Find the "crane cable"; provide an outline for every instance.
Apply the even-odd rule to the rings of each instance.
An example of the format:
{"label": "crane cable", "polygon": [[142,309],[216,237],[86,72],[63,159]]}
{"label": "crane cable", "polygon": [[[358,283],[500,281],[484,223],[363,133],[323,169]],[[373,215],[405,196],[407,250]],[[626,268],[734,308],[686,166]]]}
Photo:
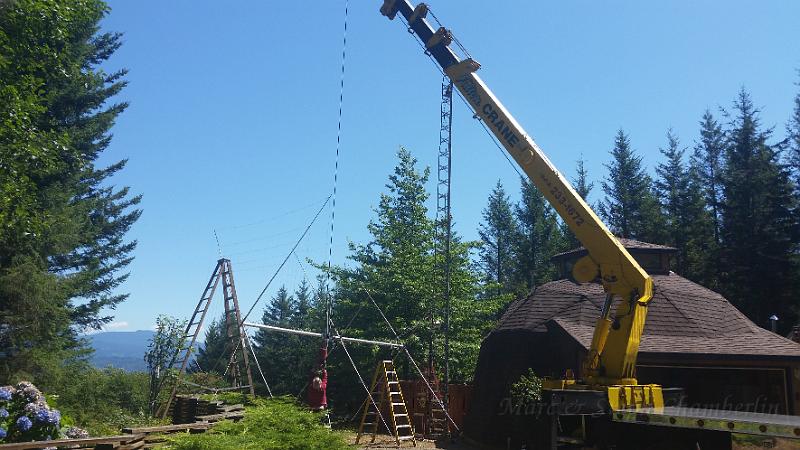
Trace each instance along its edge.
{"label": "crane cable", "polygon": [[343,27],[340,82],[337,134],[333,183],[331,198],[332,198],[328,262],[326,284],[326,310],[325,339],[328,339],[330,335],[330,318],[332,310],[332,304],[330,290],[334,236],[336,201],[338,182],[339,159],[340,155],[342,130],[344,87],[346,68],[347,35],[349,11],[349,0],[345,0],[345,5]]}
{"label": "crane cable", "polygon": [[[513,170],[517,173],[518,176],[524,179],[525,177],[511,159],[506,151],[498,141],[486,125],[484,121],[475,113],[472,118],[476,119],[486,133]],[[418,44],[437,70],[444,76],[450,78],[435,60],[419,37],[413,32],[414,40]],[[454,90],[468,110],[472,108],[468,101],[464,97],[462,93],[457,88]],[[470,57],[469,53],[453,34],[454,40],[467,57]],[[412,30],[404,18],[401,13],[400,18],[404,19],[398,22],[408,30]],[[442,25],[430,9],[429,11],[439,25]]]}

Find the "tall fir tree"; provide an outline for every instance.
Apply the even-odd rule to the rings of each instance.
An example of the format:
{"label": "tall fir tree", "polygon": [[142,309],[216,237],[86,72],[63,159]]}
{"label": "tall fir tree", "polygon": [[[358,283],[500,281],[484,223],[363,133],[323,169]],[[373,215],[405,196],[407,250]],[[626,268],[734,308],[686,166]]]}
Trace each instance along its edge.
{"label": "tall fir tree", "polygon": [[674,262],[678,273],[685,274],[686,256],[686,242],[689,237],[685,233],[688,221],[685,216],[687,212],[687,196],[689,185],[689,174],[684,165],[684,159],[685,149],[681,148],[678,138],[670,128],[667,133],[667,148],[660,148],[660,152],[666,160],[656,166],[656,172],[658,177],[654,185],[664,212],[666,236],[665,244],[671,245],[679,249]]}
{"label": "tall fir tree", "polygon": [[204,342],[202,346],[198,348],[195,367],[202,372],[210,372],[222,375],[227,365],[226,351],[229,355],[228,343],[225,330],[225,322],[223,317],[211,321],[206,328],[204,338]]}
{"label": "tall fir tree", "polygon": [[[578,194],[582,199],[588,203],[588,198],[594,187],[594,182],[589,182],[588,171],[585,166],[585,161],[581,155],[576,164],[576,177],[572,181],[573,186]],[[566,250],[577,248],[583,246],[572,231],[562,222],[562,234],[564,235],[565,241],[564,245]]]}
{"label": "tall fir tree", "polygon": [[788,169],[781,163],[778,147],[768,144],[772,131],[763,129],[760,123],[759,112],[753,105],[750,96],[743,88],[734,102],[726,143],[724,172],[721,178],[723,191],[721,234],[723,245],[721,252],[723,271],[723,294],[758,324],[768,328],[770,315],[778,314],[781,332],[786,332],[797,320],[796,310],[798,302],[794,293],[797,287],[797,269],[796,260],[798,236],[794,212],[796,205]]}
{"label": "tall fir tree", "polygon": [[[429,195],[424,188],[430,170],[417,168],[417,161],[406,149],[398,151],[398,163],[375,210],[375,217],[368,225],[370,240],[364,244],[351,243],[350,265],[333,268],[335,308],[334,320],[344,335],[382,340],[395,340],[394,334],[372,303],[376,303],[391,322],[391,326],[414,358],[423,367],[428,356],[428,340],[433,338],[436,370],[442,375],[443,336],[442,254],[435,252],[444,237],[428,214],[425,204]],[[470,381],[482,338],[491,328],[506,297],[499,300],[480,290],[480,274],[469,255],[478,248],[476,242],[464,242],[454,233],[451,243],[450,283],[451,291],[451,381],[460,382]],[[359,383],[352,373],[349,359],[340,352],[334,352],[329,360],[329,372],[338,374],[330,380],[331,391],[339,392],[338,407],[357,409],[360,405],[356,400],[349,406],[347,398],[360,399]],[[347,345],[348,353],[359,368],[372,371],[377,361],[392,356],[388,350],[375,347]],[[396,364],[401,377],[416,377],[414,367],[405,359],[397,359]]]}
{"label": "tall fir tree", "polygon": [[688,168],[688,183],[684,205],[684,231],[688,237],[685,244],[684,254],[684,271],[681,275],[704,286],[713,290],[719,290],[719,246],[715,238],[713,215],[706,202],[705,189],[700,172],[695,165]]}
{"label": "tall fir tree", "polygon": [[484,276],[484,283],[496,285],[496,295],[514,292],[514,287],[512,281],[516,260],[514,252],[516,239],[519,233],[511,202],[499,179],[489,198],[486,207],[483,212],[483,221],[479,226],[479,233],[482,243],[479,259]]}
{"label": "tall fir tree", "polygon": [[661,243],[666,239],[663,230],[664,219],[661,213],[658,201],[653,191],[653,182],[642,166],[642,158],[632,149],[628,136],[620,129],[615,138],[614,147],[611,152],[612,160],[606,167],[609,171],[609,175],[601,184],[606,197],[600,204],[600,213],[613,232],[619,236],[654,243]]}
{"label": "tall fir tree", "polygon": [[[789,160],[792,170],[796,187],[800,192],[800,91],[794,96],[794,105],[792,115],[787,125],[787,137],[789,152]],[[795,84],[800,88],[800,82]],[[797,74],[800,75],[800,69]]]}
{"label": "tall fir tree", "polygon": [[713,226],[710,214],[706,207],[698,171],[694,168],[688,169],[684,164],[685,149],[681,148],[678,137],[670,129],[667,133],[667,147],[660,149],[666,160],[657,166],[656,171],[658,175],[655,185],[664,212],[666,236],[665,243],[677,247],[677,254],[674,260],[675,270],[681,275],[710,287],[714,278],[708,271],[714,249]]}
{"label": "tall fir tree", "polygon": [[100,0],[82,1],[50,0],[0,2],[0,162],[0,278],[0,343],[5,350],[0,358],[0,381],[22,374],[35,380],[46,375],[45,370],[77,354],[73,351],[81,346],[78,333],[87,329],[98,329],[113,318],[108,312],[128,297],[119,289],[127,276],[123,271],[131,261],[136,241],[126,241],[125,235],[139,216],[139,197],[130,195],[128,188],[115,188],[110,178],[125,167],[125,160],[105,166],[99,160],[111,142],[111,130],[117,117],[128,105],[113,99],[126,85],[124,69],[108,73],[101,68],[121,45],[121,34],[100,31],[100,23],[110,8]]}
{"label": "tall fir tree", "polygon": [[293,326],[300,329],[306,329],[312,325],[313,311],[313,296],[308,281],[304,278],[299,285],[294,294],[296,305],[292,322]]}
{"label": "tall fir tree", "polygon": [[[301,387],[304,379],[296,375],[305,371],[299,371],[302,357],[301,342],[297,336],[259,329],[253,338],[254,350],[274,393],[281,394],[296,394]],[[291,329],[294,325],[293,321],[297,316],[297,304],[285,286],[281,286],[264,310],[262,317],[262,324]]]}
{"label": "tall fir tree", "polygon": [[558,221],[556,212],[537,188],[528,180],[524,178],[521,181],[521,202],[514,208],[519,230],[515,246],[516,261],[515,265],[514,282],[515,290],[518,295],[525,295],[537,286],[552,280],[555,275],[555,268],[549,259],[564,248],[564,240]]}
{"label": "tall fir tree", "polygon": [[705,200],[711,212],[715,242],[718,247],[721,243],[720,236],[720,229],[721,215],[720,206],[723,196],[721,179],[725,145],[725,133],[722,127],[710,112],[706,110],[700,122],[700,141],[695,144],[692,160],[692,165],[696,168],[700,183],[704,186]]}

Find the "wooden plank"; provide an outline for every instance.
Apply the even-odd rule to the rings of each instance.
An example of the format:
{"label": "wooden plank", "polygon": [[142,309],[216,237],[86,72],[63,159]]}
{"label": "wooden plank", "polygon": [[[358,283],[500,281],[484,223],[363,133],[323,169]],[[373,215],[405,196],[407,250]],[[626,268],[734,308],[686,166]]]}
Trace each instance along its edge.
{"label": "wooden plank", "polygon": [[44,441],[37,441],[21,443],[0,444],[0,450],[34,450],[48,447],[69,446],[76,446],[80,447],[87,446],[95,446],[103,444],[125,443],[141,437],[137,435],[126,434],[124,435],[92,438],[70,439],[64,439]]}
{"label": "wooden plank", "polygon": [[138,450],[144,448],[145,444],[147,443],[143,440],[139,440],[139,441],[124,444],[119,447],[119,450]]}
{"label": "wooden plank", "polygon": [[198,416],[197,419],[210,422],[228,419],[240,419],[244,417],[244,412],[231,412],[229,413],[225,413],[210,415]]}
{"label": "wooden plank", "polygon": [[234,404],[236,405],[232,405],[224,406],[220,408],[222,412],[227,412],[244,410],[244,405],[242,404]]}
{"label": "wooden plank", "polygon": [[206,421],[196,422],[185,424],[181,424],[158,426],[149,427],[127,428],[123,428],[122,433],[135,434],[143,433],[147,434],[154,433],[166,433],[178,431],[184,431],[201,429],[205,430],[209,428],[209,423]]}

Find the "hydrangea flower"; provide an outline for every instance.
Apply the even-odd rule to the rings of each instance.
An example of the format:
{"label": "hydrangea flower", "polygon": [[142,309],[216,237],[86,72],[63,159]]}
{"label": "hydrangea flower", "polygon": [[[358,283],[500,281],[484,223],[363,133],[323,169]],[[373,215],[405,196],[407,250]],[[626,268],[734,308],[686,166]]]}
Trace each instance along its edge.
{"label": "hydrangea flower", "polygon": [[89,438],[89,433],[85,430],[77,427],[71,426],[66,429],[65,432],[66,437],[73,439]]}
{"label": "hydrangea flower", "polygon": [[44,409],[40,409],[35,413],[34,417],[37,422],[45,423],[50,421],[50,412]]}
{"label": "hydrangea flower", "polygon": [[34,402],[28,403],[24,406],[23,410],[26,415],[35,415],[41,411],[49,411],[49,408],[46,403],[42,401],[37,401],[39,402]]}
{"label": "hydrangea flower", "polygon": [[9,412],[4,408],[0,408],[0,419],[6,418],[9,416]]}
{"label": "hydrangea flower", "polygon": [[11,386],[3,386],[5,387],[0,387],[0,401],[7,401],[11,400],[13,391]]}
{"label": "hydrangea flower", "polygon": [[57,425],[60,423],[61,416],[59,411],[57,410],[51,410],[48,415],[48,420],[47,420],[50,424]]}
{"label": "hydrangea flower", "polygon": [[25,432],[29,430],[32,426],[33,425],[30,419],[26,416],[21,416],[16,422],[17,427],[23,432]]}
{"label": "hydrangea flower", "polygon": [[7,434],[7,431],[5,429],[1,428],[0,429],[0,440],[5,438]]}

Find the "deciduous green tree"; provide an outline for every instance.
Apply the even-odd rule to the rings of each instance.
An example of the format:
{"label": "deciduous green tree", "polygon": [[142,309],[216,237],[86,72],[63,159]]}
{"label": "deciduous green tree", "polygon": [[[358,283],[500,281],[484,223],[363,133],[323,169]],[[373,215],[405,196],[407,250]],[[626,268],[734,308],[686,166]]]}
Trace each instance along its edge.
{"label": "deciduous green tree", "polygon": [[[148,403],[151,414],[155,414],[160,394],[164,386],[168,386],[167,380],[171,376],[170,371],[174,367],[170,367],[170,363],[181,363],[173,359],[180,348],[184,346],[186,340],[184,335],[187,322],[172,317],[161,315],[156,320],[156,332],[150,340],[144,359],[147,364],[150,382],[149,387],[149,398]],[[173,378],[169,383],[175,383]]]}

